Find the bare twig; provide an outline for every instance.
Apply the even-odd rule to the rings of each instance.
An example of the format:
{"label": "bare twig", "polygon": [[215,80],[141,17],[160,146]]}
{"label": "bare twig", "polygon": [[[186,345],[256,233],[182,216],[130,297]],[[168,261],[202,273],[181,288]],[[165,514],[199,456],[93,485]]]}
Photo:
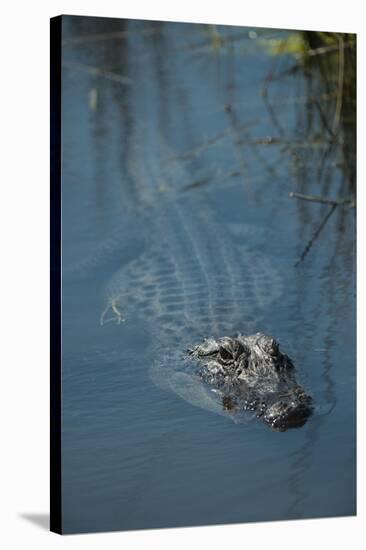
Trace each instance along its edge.
{"label": "bare twig", "polygon": [[[330,46],[325,46],[314,49],[310,49],[305,53],[310,56],[324,55],[325,54],[334,52],[338,50],[339,46],[337,45],[328,45]],[[352,47],[354,46],[353,42],[346,42],[345,44],[343,40],[343,47],[345,48]]]}
{"label": "bare twig", "polygon": [[290,192],[288,197],[295,198],[311,202],[315,202],[323,204],[328,204],[334,206],[349,206],[350,208],[355,207],[355,203],[354,199],[349,197],[342,199],[335,200],[326,198],[327,197],[308,195],[304,194],[295,192]]}

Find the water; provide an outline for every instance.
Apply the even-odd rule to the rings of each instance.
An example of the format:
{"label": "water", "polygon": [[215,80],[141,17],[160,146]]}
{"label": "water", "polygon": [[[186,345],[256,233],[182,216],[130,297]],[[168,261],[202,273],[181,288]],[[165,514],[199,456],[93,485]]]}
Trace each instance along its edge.
{"label": "water", "polygon": [[[63,212],[63,347],[62,444],[63,528],[66,533],[350,515],[355,514],[355,361],[355,210],[338,207],[301,264],[293,267],[330,206],[289,199],[291,190],[336,198],[351,194],[337,151],[328,152],[326,135],[317,127],[313,144],[303,130],[306,83],[302,76],[285,75],[270,82],[269,92],[274,113],[267,109],[260,92],[270,72],[290,67],[294,57],[286,54],[277,68],[265,44],[290,34],[281,31],[69,17],[63,18]],[[165,345],[164,378],[180,371],[175,359],[176,342],[224,327],[239,331],[250,327],[274,335],[297,365],[300,381],[315,398],[315,413],[303,428],[277,434],[257,420],[236,424],[228,418],[182,398],[174,391],[164,391],[150,373]],[[200,286],[204,302],[191,331],[175,331],[174,320],[183,318],[178,305],[166,323],[157,322],[157,308],[166,302],[149,300],[145,277],[165,259],[175,264],[176,273],[194,279],[195,257],[201,260],[200,272],[209,271],[208,284]],[[215,326],[204,322],[210,276],[214,265],[219,272],[242,274],[244,290],[232,285],[227,292],[239,313],[225,312]],[[119,303],[126,322],[100,324],[101,314],[121,286],[128,293]],[[236,262],[216,264],[231,249],[239,250]],[[255,252],[259,261],[248,264],[247,258]],[[252,275],[245,275],[248,265],[254,265]],[[197,238],[187,242],[195,226]]]}

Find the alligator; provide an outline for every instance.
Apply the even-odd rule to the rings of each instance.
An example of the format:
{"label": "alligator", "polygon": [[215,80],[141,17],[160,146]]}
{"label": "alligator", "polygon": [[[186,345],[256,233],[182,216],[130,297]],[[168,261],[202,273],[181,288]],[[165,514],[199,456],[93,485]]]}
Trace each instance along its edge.
{"label": "alligator", "polygon": [[313,410],[312,399],[297,382],[293,363],[287,355],[280,352],[278,343],[270,336],[259,333],[247,336],[225,337],[217,339],[207,338],[200,344],[188,350],[189,354],[200,362],[199,374],[203,380],[221,392],[223,408],[232,411],[244,410],[256,412],[257,416],[263,418],[264,422],[276,431],[282,431],[303,426]]}
{"label": "alligator", "polygon": [[[153,381],[162,389],[172,391],[191,404],[239,421],[240,415],[232,412],[239,407],[255,409],[276,430],[305,421],[310,412],[309,399],[296,381],[290,360],[280,353],[275,345],[266,353],[266,337],[254,339],[254,337],[222,338],[223,334],[235,334],[239,330],[249,334],[259,328],[264,317],[270,318],[272,306],[284,292],[283,276],[260,246],[260,228],[240,221],[235,222],[232,209],[242,195],[240,187],[221,195],[198,189],[191,193],[177,192],[189,179],[187,172],[164,161],[154,131],[151,136],[144,130],[131,144],[128,160],[128,174],[142,206],[136,216],[150,243],[142,253],[115,272],[106,286],[106,294],[100,321],[102,325],[111,322],[133,324],[137,320],[136,330],[140,333],[142,325],[149,337],[144,339],[152,345],[150,374]],[[194,349],[189,359],[184,351],[194,342],[198,342],[207,333],[213,337]],[[201,363],[200,376],[192,366],[191,357],[197,358]],[[224,386],[225,390],[222,400],[218,398]],[[225,200],[226,216],[221,210]],[[165,151],[165,159],[172,155]]]}

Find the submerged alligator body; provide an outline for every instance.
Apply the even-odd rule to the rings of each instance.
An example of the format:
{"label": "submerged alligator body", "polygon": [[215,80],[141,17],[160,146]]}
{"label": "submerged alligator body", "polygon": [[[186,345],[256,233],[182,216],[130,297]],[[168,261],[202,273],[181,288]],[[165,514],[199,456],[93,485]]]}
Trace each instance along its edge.
{"label": "submerged alligator body", "polygon": [[[145,251],[116,271],[106,286],[106,296],[101,316],[101,325],[115,321],[135,324],[137,332],[146,330],[151,347],[151,379],[161,388],[173,392],[191,404],[238,421],[240,415],[231,414],[234,407],[255,408],[273,428],[282,429],[291,424],[300,424],[299,416],[305,420],[307,415],[305,394],[296,382],[290,360],[281,354],[265,353],[264,338],[242,337],[235,339],[221,338],[225,334],[234,334],[241,330],[249,333],[259,329],[265,316],[270,317],[273,305],[283,293],[284,288],[282,275],[260,246],[261,229],[239,221],[235,223],[233,213],[238,202],[245,200],[240,186],[222,196],[197,189],[191,194],[176,192],[190,180],[188,174],[177,166],[168,169],[157,145],[156,134],[143,131],[131,145],[128,159],[129,175],[140,200],[139,221],[149,243]],[[199,342],[206,333],[214,338],[195,348],[192,353],[201,363],[200,376],[184,351],[194,342]],[[238,364],[243,366],[245,356],[248,360],[240,375]],[[290,410],[295,400],[297,404],[293,415]],[[282,406],[275,398],[282,394]],[[166,184],[173,192],[164,192]],[[224,388],[223,399],[217,398]],[[291,393],[291,397],[285,397],[285,392]],[[217,392],[211,390],[214,385]]]}
{"label": "submerged alligator body", "polygon": [[284,431],[290,428],[301,427],[312,413],[312,399],[297,382],[293,363],[287,355],[281,353],[277,343],[272,337],[259,333],[247,336],[240,335],[236,338],[226,337],[218,339],[208,338],[188,352],[199,361],[199,375],[204,381],[218,390],[222,398],[222,404],[225,409],[235,412],[242,410],[255,411],[273,430]]}

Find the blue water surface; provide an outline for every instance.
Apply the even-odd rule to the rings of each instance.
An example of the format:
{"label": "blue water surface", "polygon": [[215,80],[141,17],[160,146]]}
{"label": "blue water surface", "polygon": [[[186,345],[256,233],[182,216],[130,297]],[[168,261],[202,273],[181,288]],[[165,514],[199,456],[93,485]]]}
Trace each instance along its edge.
{"label": "blue water surface", "polygon": [[[322,173],[317,170],[323,139],[313,148],[292,150],[288,145],[301,130],[302,96],[306,95],[305,79],[288,73],[270,83],[269,93],[282,135],[260,95],[269,72],[290,67],[294,57],[284,54],[277,69],[265,43],[287,35],[284,31],[171,23],[68,17],[63,18],[62,125],[62,249],[63,253],[62,316],[62,527],[67,533],[354,515],[356,511],[355,336],[355,210],[338,207],[301,263],[293,267],[330,206],[288,198],[291,190],[335,198],[349,194],[340,168],[332,156]],[[315,413],[301,429],[273,432],[259,420],[241,424],[196,406],[156,386],[149,373],[157,354],[149,319],[137,317],[133,322],[100,324],[108,282],[114,273],[146,252],[160,236],[150,231],[148,222],[159,210],[159,201],[178,201],[183,196],[207,202],[218,223],[251,227],[246,245],[261,251],[281,277],[282,293],[259,314],[256,329],[274,335],[297,366],[301,382],[314,397]],[[269,296],[274,283],[268,272],[263,284]]]}

